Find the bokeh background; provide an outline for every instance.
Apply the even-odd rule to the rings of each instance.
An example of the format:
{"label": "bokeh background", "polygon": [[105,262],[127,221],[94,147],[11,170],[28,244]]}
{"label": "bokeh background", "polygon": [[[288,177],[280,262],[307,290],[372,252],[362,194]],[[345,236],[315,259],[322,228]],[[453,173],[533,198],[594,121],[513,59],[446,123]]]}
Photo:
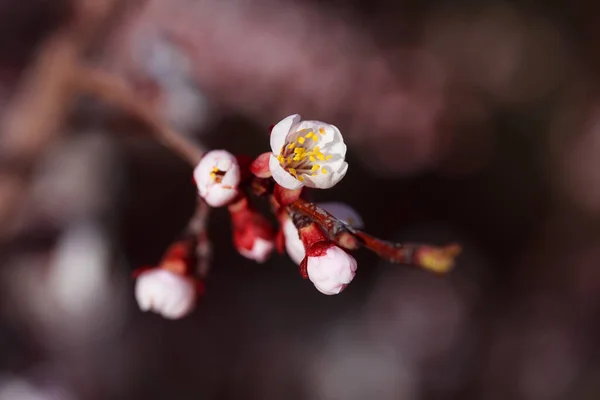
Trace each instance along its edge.
{"label": "bokeh background", "polygon": [[[354,282],[339,296],[324,296],[300,276],[295,265],[281,254],[258,266],[235,253],[226,210],[214,210],[208,226],[213,252],[206,293],[193,315],[174,322],[137,310],[130,273],[136,267],[155,264],[193,214],[196,198],[191,167],[155,140],[147,128],[125,113],[87,96],[56,96],[65,117],[56,125],[58,111],[28,107],[59,79],[43,73],[61,60],[40,57],[56,38],[76,35],[82,3],[102,12],[103,0],[1,0],[0,7],[0,223],[0,400],[153,399],[377,399],[539,399],[592,400],[600,398],[600,127],[598,6],[589,1],[403,0],[133,0],[117,2],[95,27],[79,60],[127,80],[163,119],[206,148],[222,148],[255,156],[268,149],[269,126],[291,113],[336,124],[348,143],[350,172],[334,189],[314,193],[316,199],[345,201],[361,212],[369,232],[392,241],[461,242],[465,249],[454,272],[441,278],[407,266],[386,264],[367,252],[358,252],[359,270]],[[36,127],[14,135],[15,108],[23,125]],[[51,138],[36,148],[36,132],[51,131]],[[32,145],[35,152],[10,153]]]}

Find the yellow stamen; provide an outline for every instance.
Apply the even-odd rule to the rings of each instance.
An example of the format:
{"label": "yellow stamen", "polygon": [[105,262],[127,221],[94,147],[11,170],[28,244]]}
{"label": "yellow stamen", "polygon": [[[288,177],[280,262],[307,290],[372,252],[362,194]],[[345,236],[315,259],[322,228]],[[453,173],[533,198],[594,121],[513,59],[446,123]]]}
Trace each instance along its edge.
{"label": "yellow stamen", "polygon": [[308,132],[305,136],[305,138],[309,139],[310,138],[314,136],[314,134],[311,130],[311,132]]}
{"label": "yellow stamen", "polygon": [[292,149],[297,145],[295,144],[297,143],[294,142],[290,143],[287,147],[288,149]]}
{"label": "yellow stamen", "polygon": [[320,152],[317,156],[319,160],[323,161],[324,159],[325,161],[325,156],[321,153]]}
{"label": "yellow stamen", "polygon": [[321,171],[323,174],[327,174],[329,172],[326,170],[327,169],[323,167],[321,170]]}
{"label": "yellow stamen", "polygon": [[327,155],[325,158],[325,160],[330,160],[332,157],[332,155]]}
{"label": "yellow stamen", "polygon": [[312,167],[311,172],[313,172],[317,171],[320,167],[320,165],[316,164],[315,163]]}
{"label": "yellow stamen", "polygon": [[319,128],[319,132],[321,135],[325,135],[325,131],[324,128]]}
{"label": "yellow stamen", "polygon": [[312,136],[313,141],[317,142],[318,141],[318,137],[315,135]]}
{"label": "yellow stamen", "polygon": [[296,169],[292,168],[288,168],[288,172],[293,175],[296,176]]}
{"label": "yellow stamen", "polygon": [[310,161],[312,162],[316,162],[316,158],[315,157],[311,155],[309,158]]}
{"label": "yellow stamen", "polygon": [[299,144],[304,144],[305,140],[305,138],[303,137],[298,137],[297,141],[298,141]]}
{"label": "yellow stamen", "polygon": [[297,179],[302,182],[304,181],[304,176],[300,175],[302,176],[298,176]]}

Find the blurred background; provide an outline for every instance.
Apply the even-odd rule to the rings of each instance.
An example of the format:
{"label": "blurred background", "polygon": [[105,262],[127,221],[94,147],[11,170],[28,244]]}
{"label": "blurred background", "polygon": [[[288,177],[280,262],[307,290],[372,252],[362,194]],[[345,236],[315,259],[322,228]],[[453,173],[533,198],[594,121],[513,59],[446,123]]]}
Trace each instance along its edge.
{"label": "blurred background", "polygon": [[[600,37],[597,6],[588,1],[346,0],[133,0],[117,2],[98,0],[0,0],[0,400],[191,399],[578,399],[600,399],[600,97],[598,92]],[[138,310],[133,294],[132,269],[156,263],[193,214],[196,198],[191,167],[155,140],[147,129],[130,115],[93,98],[75,94],[67,83],[73,62],[94,66],[126,80],[171,125],[206,148],[221,148],[254,156],[268,150],[269,126],[292,113],[338,125],[348,145],[349,173],[335,189],[314,192],[316,201],[343,200],[360,212],[370,233],[389,240],[436,243],[460,242],[465,249],[454,272],[441,278],[407,266],[386,264],[367,252],[358,252],[359,270],[353,283],[339,296],[324,296],[299,275],[296,264],[279,254],[260,266],[241,257],[233,249],[227,211],[219,209],[210,214],[208,233],[214,250],[205,294],[193,315],[174,322]]]}

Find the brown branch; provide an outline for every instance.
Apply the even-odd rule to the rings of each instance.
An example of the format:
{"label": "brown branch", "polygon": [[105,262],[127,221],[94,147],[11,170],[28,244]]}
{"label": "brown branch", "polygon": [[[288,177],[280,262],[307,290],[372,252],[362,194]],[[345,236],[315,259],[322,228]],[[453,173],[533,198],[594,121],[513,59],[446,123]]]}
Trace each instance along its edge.
{"label": "brown branch", "polygon": [[352,228],[315,204],[302,199],[298,199],[288,207],[288,212],[292,214],[297,213],[303,214],[319,225],[325,234],[338,245],[349,250],[354,250],[362,245],[387,261],[417,266],[438,273],[445,273],[452,269],[455,263],[455,258],[461,253],[461,247],[456,244],[441,247],[417,244],[402,244],[385,241],[374,237],[364,232]]}
{"label": "brown branch", "polygon": [[212,251],[212,246],[207,231],[208,219],[211,209],[205,201],[198,195],[197,207],[195,213],[188,224],[187,230],[197,238],[195,251],[196,255],[196,272],[199,277],[203,279],[207,277],[211,265]]}
{"label": "brown branch", "polygon": [[172,150],[193,166],[197,165],[205,151],[196,144],[177,132],[165,123],[161,119],[151,105],[139,98],[130,86],[121,79],[103,71],[91,68],[81,67],[75,74],[75,81],[78,89],[117,106],[122,109],[131,113],[149,126],[159,141]]}

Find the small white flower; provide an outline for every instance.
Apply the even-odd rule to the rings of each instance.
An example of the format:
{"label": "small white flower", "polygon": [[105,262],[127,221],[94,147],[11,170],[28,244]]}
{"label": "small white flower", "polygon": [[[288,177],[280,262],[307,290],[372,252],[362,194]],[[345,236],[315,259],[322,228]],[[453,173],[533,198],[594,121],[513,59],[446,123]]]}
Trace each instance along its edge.
{"label": "small white flower", "polygon": [[238,250],[241,255],[247,258],[255,261],[259,263],[265,262],[269,257],[274,247],[274,242],[258,237],[256,237],[254,241],[252,249],[248,250],[240,247]]}
{"label": "small white flower", "polygon": [[300,115],[295,114],[285,118],[273,127],[270,138],[270,142],[272,153],[269,159],[269,168],[273,177],[278,184],[288,189],[297,189],[304,185],[308,187],[324,189],[331,188],[344,177],[349,166],[345,161],[346,147],[339,129],[333,125],[318,121],[301,121]]}
{"label": "small white flower", "polygon": [[[287,215],[282,224],[282,228],[285,239],[285,245],[287,253],[294,262],[299,265],[305,257],[305,251],[303,243],[299,237],[299,233],[292,221]],[[359,229],[363,227],[363,221],[361,217],[353,208],[346,204],[341,202],[326,202],[324,203],[317,203],[317,205],[351,227]]]}
{"label": "small white flower", "polygon": [[211,207],[218,207],[226,205],[235,198],[238,192],[237,187],[240,181],[240,168],[234,155],[224,150],[214,150],[205,154],[194,170],[194,178],[200,195]]}
{"label": "small white flower", "polygon": [[190,313],[195,307],[197,294],[195,283],[192,279],[161,268],[156,268],[143,272],[137,277],[135,291],[135,295],[139,306],[142,311],[152,311],[169,319],[179,319]]}
{"label": "small white flower", "polygon": [[354,278],[357,267],[357,262],[353,257],[337,246],[333,246],[328,249],[324,255],[314,257],[309,256],[307,260],[307,272],[310,280],[321,293],[328,295],[332,295],[339,294]]}

